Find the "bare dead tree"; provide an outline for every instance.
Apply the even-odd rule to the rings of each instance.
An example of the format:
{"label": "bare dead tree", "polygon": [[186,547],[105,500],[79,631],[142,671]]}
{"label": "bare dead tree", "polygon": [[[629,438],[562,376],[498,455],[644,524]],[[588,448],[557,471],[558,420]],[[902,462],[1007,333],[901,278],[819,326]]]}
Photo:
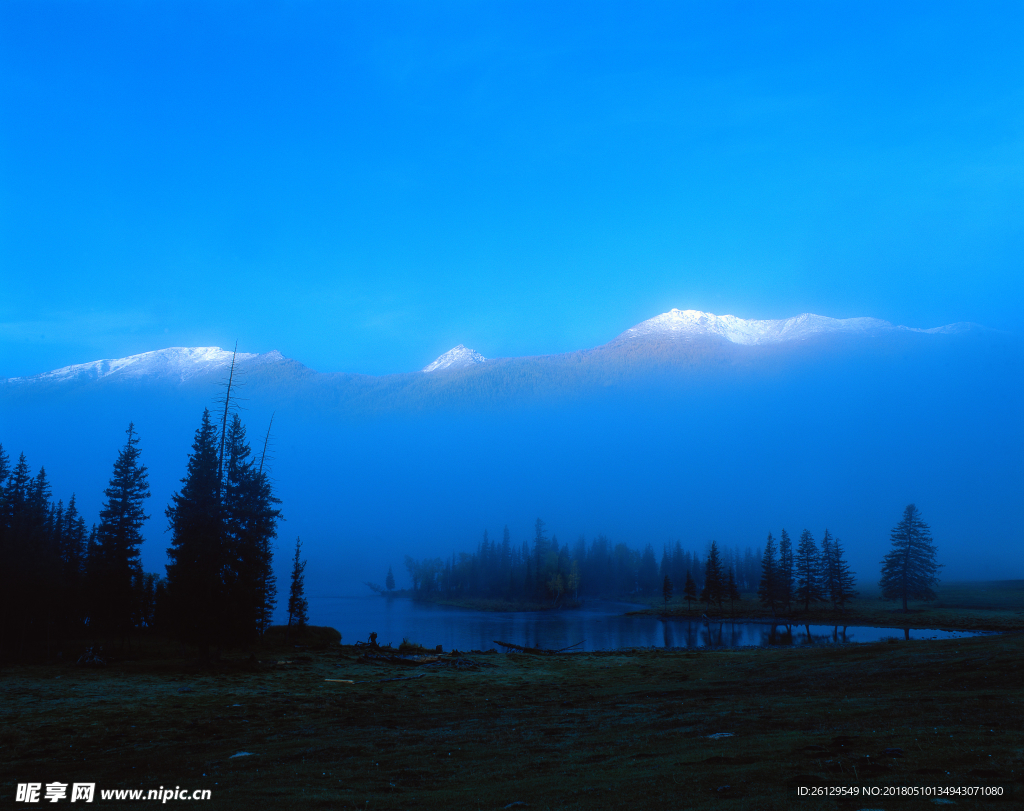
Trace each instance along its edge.
{"label": "bare dead tree", "polygon": [[222,419],[222,431],[220,443],[218,474],[218,494],[221,487],[221,483],[223,479],[223,466],[227,419],[230,410],[231,396],[234,379],[235,368],[237,352],[237,339],[236,341],[231,362],[224,400],[224,407]]}
{"label": "bare dead tree", "polygon": [[262,474],[262,472],[267,453],[273,419],[277,412],[273,412],[268,425],[260,461],[259,469],[259,473]]}

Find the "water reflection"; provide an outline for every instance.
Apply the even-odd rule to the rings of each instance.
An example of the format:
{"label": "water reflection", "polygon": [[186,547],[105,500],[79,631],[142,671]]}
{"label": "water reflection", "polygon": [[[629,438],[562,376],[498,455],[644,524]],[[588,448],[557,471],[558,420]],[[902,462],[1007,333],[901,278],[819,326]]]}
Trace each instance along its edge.
{"label": "water reflection", "polygon": [[748,622],[701,618],[665,619],[654,616],[623,616],[635,605],[620,603],[591,603],[582,609],[567,611],[500,613],[469,611],[415,603],[406,599],[386,599],[372,595],[364,597],[338,598],[310,598],[311,623],[332,626],[341,631],[345,644],[367,639],[371,631],[377,632],[380,643],[398,645],[405,638],[429,647],[441,644],[445,650],[484,650],[495,648],[495,640],[533,647],[558,649],[585,642],[572,650],[602,650],[638,647],[679,648],[722,648],[832,644],[879,641],[886,638],[919,639],[954,638],[975,635],[970,632],[959,632],[824,625]]}

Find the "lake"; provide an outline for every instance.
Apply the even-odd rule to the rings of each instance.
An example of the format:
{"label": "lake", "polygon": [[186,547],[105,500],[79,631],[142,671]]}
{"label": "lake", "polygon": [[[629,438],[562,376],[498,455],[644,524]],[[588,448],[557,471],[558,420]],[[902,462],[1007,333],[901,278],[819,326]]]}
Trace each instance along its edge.
{"label": "lake", "polygon": [[378,644],[398,646],[404,639],[432,648],[439,644],[447,651],[485,650],[497,647],[494,641],[559,650],[583,641],[573,651],[610,650],[637,647],[678,648],[722,648],[754,646],[873,642],[888,638],[921,640],[973,637],[977,632],[820,625],[777,625],[748,621],[712,621],[664,619],[654,616],[624,616],[625,612],[643,607],[628,603],[591,601],[582,608],[563,611],[501,613],[465,610],[414,602],[409,599],[372,595],[355,597],[310,597],[310,624],[331,626],[342,633],[344,645],[367,640],[371,631],[378,634]]}

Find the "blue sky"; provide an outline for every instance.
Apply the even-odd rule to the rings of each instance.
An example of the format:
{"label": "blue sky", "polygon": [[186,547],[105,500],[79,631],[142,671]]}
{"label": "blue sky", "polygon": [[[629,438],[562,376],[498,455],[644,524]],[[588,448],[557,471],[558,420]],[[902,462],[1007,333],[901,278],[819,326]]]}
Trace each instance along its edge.
{"label": "blue sky", "polygon": [[380,374],[415,370],[459,342],[492,357],[566,351],[601,344],[637,322],[676,306],[768,319],[810,311],[839,317],[869,315],[922,328],[962,320],[1023,332],[1024,157],[1024,8],[1015,3],[595,3],[67,3],[7,0],[0,10],[0,378],[175,345],[233,345],[250,352],[277,349],[318,370]]}

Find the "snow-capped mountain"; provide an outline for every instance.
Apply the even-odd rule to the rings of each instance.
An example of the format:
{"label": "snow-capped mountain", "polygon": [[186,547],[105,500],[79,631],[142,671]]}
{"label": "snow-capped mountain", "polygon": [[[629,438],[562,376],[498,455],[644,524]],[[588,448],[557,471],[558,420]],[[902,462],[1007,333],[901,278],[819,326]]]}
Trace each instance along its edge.
{"label": "snow-capped mountain", "polygon": [[[530,358],[506,358],[493,362],[500,368],[513,364],[536,367],[537,363],[546,364],[553,381],[560,373],[553,371],[573,356],[572,366],[577,370],[586,367],[596,370],[624,351],[629,352],[631,365],[640,357],[661,352],[678,342],[680,351],[721,351],[730,345],[759,346],[808,343],[838,335],[871,338],[888,335],[909,337],[913,334],[960,333],[970,331],[976,325],[961,323],[926,329],[897,326],[883,320],[870,317],[839,319],[813,314],[804,314],[781,320],[753,320],[692,310],[673,309],[634,326],[603,346],[564,355],[549,355]],[[57,384],[105,380],[118,381],[158,380],[179,384],[223,375],[231,361],[232,352],[216,347],[173,347],[115,359],[103,359],[72,365],[33,376],[0,381],[19,389],[38,383]],[[238,353],[235,360],[243,370],[254,371],[258,368],[283,379],[292,374],[318,375],[295,361],[287,360],[277,350],[262,354]],[[462,370],[484,363],[487,359],[477,351],[459,344],[422,369],[422,373]],[[651,352],[647,351],[645,344],[652,344]],[[448,381],[449,375],[437,377]]]}
{"label": "snow-capped mountain", "polygon": [[[172,347],[138,354],[118,359],[104,359],[69,366],[26,378],[12,378],[11,382],[35,381],[50,382],[91,380],[115,376],[124,379],[157,378],[173,379],[183,382],[203,373],[230,366],[233,352],[214,347]],[[260,357],[256,354],[238,353],[235,362],[244,362]],[[267,355],[281,358],[276,350]]]}
{"label": "snow-capped mountain", "polygon": [[730,315],[720,316],[702,311],[673,309],[641,323],[622,333],[616,340],[621,341],[647,337],[691,338],[695,337],[718,336],[736,344],[751,345],[771,344],[805,339],[822,335],[839,333],[869,335],[899,330],[926,333],[944,333],[962,331],[968,324],[954,324],[928,329],[920,329],[894,325],[881,319],[866,317],[839,319],[808,313],[781,320],[749,320]]}
{"label": "snow-capped mountain", "polygon": [[453,369],[465,367],[484,362],[486,358],[479,353],[460,344],[442,355],[423,369],[422,372],[427,373],[445,369]]}

